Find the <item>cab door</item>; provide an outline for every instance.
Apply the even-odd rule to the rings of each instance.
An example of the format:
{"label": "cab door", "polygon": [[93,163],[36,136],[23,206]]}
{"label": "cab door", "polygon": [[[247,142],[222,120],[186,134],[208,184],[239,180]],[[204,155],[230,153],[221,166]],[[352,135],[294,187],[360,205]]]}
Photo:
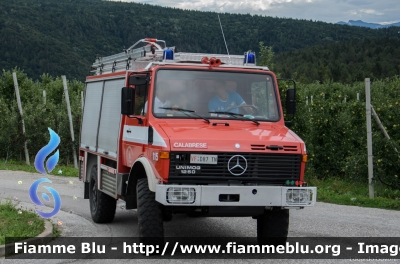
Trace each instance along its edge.
{"label": "cab door", "polygon": [[145,147],[148,143],[148,134],[149,129],[146,125],[149,104],[147,103],[149,96],[149,75],[141,73],[142,74],[133,74],[129,76],[128,83],[128,87],[124,87],[122,90],[121,103],[122,104],[121,113],[124,117],[124,123],[122,137],[123,160],[124,166],[131,167],[136,159],[143,155]]}

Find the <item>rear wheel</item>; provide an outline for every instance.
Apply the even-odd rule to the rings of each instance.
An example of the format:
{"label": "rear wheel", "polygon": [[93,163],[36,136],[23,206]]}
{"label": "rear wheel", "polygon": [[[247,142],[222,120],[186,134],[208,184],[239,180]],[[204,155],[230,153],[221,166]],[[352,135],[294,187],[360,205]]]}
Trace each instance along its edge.
{"label": "rear wheel", "polygon": [[91,215],[94,222],[99,223],[109,223],[113,221],[115,215],[116,207],[116,199],[98,190],[97,173],[97,165],[94,165],[91,170],[89,195]]}
{"label": "rear wheel", "polygon": [[139,236],[141,241],[145,242],[147,244],[162,243],[164,235],[163,224],[163,216],[162,205],[158,203],[155,199],[155,193],[149,190],[147,177],[146,178],[138,179],[137,186],[137,207]]}
{"label": "rear wheel", "polygon": [[289,224],[289,212],[288,208],[283,210],[264,210],[264,214],[257,218],[257,239],[259,244],[269,244],[278,245],[285,244],[287,239]]}

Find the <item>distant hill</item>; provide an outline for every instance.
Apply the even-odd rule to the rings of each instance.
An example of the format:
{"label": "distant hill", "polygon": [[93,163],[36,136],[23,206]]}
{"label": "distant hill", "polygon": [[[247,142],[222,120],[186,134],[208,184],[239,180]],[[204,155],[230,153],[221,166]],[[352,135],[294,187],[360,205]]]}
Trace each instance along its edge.
{"label": "distant hill", "polygon": [[276,64],[272,70],[278,73],[282,77],[291,77],[304,83],[310,83],[315,81],[324,82],[332,80],[335,82],[350,83],[357,81],[362,81],[366,78],[371,78],[372,80],[383,79],[387,77],[400,76],[400,39],[396,38],[367,38],[360,40],[351,40],[316,46],[300,50],[277,54],[274,59]]}
{"label": "distant hill", "polygon": [[[176,46],[179,51],[214,53],[226,53],[226,51],[216,13],[210,12],[192,11],[144,4],[94,0],[31,0],[0,0],[0,69],[9,70],[17,66],[25,71],[29,76],[37,80],[42,73],[48,73],[54,76],[65,74],[69,78],[84,79],[97,55],[105,56],[120,52],[142,38],[151,37],[165,40],[168,46]],[[377,38],[388,36],[400,37],[396,29],[388,28],[376,30],[359,27],[346,27],[334,24],[307,20],[289,19],[252,15],[222,13],[220,15],[230,54],[242,54],[246,51],[251,50],[258,52],[259,42],[263,41],[265,45],[272,46],[275,53],[294,51],[318,45],[322,45],[350,39]]]}
{"label": "distant hill", "polygon": [[370,23],[364,22],[360,20],[348,20],[350,21],[346,22],[341,21],[336,24],[345,25],[354,26],[371,28],[374,29],[378,29],[391,27],[393,26],[400,27],[400,22],[396,23],[388,24],[383,25],[375,23]]}

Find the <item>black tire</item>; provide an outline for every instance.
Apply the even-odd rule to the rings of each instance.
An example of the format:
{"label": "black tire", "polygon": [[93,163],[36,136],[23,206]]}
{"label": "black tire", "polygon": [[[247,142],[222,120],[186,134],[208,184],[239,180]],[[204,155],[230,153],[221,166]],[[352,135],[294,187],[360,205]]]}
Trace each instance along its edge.
{"label": "black tire", "polygon": [[91,170],[90,181],[89,197],[90,203],[90,209],[92,218],[95,223],[109,223],[113,221],[115,214],[116,208],[116,204],[117,200],[110,196],[98,190],[97,185],[97,165],[94,165]]}
{"label": "black tire", "polygon": [[164,237],[163,220],[163,216],[162,205],[155,200],[155,193],[149,190],[147,177],[146,178],[138,179],[137,186],[137,204],[138,226],[138,232],[140,239],[140,241],[146,244],[159,244],[163,243]]}
{"label": "black tire", "polygon": [[262,245],[270,244],[271,245],[281,245],[286,243],[287,238],[288,234],[289,222],[289,212],[288,208],[283,210],[265,210],[263,215],[257,218],[257,239],[259,244]]}

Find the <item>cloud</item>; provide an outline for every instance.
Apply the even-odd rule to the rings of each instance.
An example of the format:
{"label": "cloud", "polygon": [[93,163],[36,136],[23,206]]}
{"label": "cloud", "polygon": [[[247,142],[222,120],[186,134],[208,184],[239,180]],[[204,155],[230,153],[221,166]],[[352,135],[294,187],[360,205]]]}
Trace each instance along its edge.
{"label": "cloud", "polygon": [[[193,10],[209,11],[233,13],[245,13],[291,18],[308,19],[335,23],[339,21],[357,20],[360,19],[369,22],[373,22],[377,23],[391,21],[398,21],[400,18],[399,12],[400,8],[400,0],[338,0],[334,1],[328,0],[135,0],[135,2],[149,3],[157,5]],[[131,0],[125,0],[125,2],[131,2]]]}
{"label": "cloud", "polygon": [[379,24],[383,25],[387,25],[390,24],[399,23],[400,21],[400,20],[396,20],[392,21],[388,21],[382,22]]}
{"label": "cloud", "polygon": [[230,12],[241,11],[246,10],[252,12],[268,11],[266,10],[272,11],[277,8],[281,8],[290,5],[301,5],[308,4],[312,3],[312,0],[199,0],[189,1],[188,0],[179,2],[176,6],[185,9],[213,10],[216,11]]}
{"label": "cloud", "polygon": [[362,13],[376,15],[383,15],[384,13],[376,11],[377,10],[369,9],[361,9],[360,12]]}

